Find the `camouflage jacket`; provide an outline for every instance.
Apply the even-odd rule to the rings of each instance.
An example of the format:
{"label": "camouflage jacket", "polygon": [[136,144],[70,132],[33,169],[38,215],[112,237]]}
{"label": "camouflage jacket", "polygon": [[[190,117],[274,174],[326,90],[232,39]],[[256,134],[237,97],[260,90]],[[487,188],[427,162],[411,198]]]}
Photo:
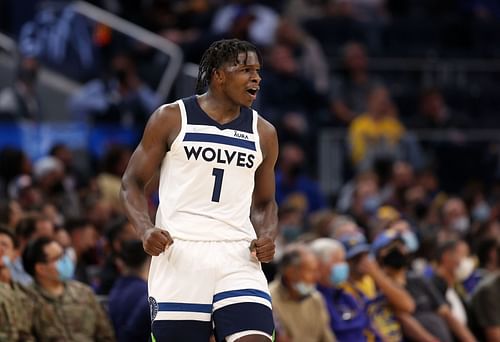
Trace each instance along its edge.
{"label": "camouflage jacket", "polygon": [[5,342],[24,341],[28,342],[35,341],[33,334],[33,324],[32,320],[34,308],[33,299],[33,295],[28,289],[17,283],[8,284],[6,283],[0,283],[0,342]]}
{"label": "camouflage jacket", "polygon": [[114,332],[108,317],[91,288],[79,282],[73,281],[65,282],[65,289],[63,294],[59,296],[55,296],[49,293],[39,286],[35,284],[33,288],[37,294],[34,316],[34,329],[38,341],[43,342],[71,342],[69,341],[82,342],[93,341],[100,342],[115,341]]}

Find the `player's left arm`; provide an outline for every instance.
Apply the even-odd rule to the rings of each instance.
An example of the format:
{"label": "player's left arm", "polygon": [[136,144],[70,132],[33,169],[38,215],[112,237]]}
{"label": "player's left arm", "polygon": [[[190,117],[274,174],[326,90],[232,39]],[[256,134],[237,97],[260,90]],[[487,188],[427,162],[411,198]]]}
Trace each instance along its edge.
{"label": "player's left arm", "polygon": [[277,212],[277,205],[275,199],[275,175],[274,170],[278,155],[278,141],[275,128],[267,121],[259,117],[258,125],[258,131],[260,138],[260,143],[263,156],[263,160],[255,174],[255,183],[252,202],[251,213],[251,220],[256,231],[257,239],[252,242],[251,249],[254,250],[259,261],[264,262],[269,262],[273,260],[275,249],[274,241],[277,234],[277,225],[278,221]]}

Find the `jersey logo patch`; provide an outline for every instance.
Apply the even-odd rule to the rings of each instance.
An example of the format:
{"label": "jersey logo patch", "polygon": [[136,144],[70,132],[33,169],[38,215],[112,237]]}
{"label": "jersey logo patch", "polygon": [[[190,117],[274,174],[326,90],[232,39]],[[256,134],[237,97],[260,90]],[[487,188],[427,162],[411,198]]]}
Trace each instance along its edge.
{"label": "jersey logo patch", "polygon": [[158,312],[158,304],[154,297],[153,299],[153,297],[150,296],[149,299],[150,308],[151,320],[154,320]]}

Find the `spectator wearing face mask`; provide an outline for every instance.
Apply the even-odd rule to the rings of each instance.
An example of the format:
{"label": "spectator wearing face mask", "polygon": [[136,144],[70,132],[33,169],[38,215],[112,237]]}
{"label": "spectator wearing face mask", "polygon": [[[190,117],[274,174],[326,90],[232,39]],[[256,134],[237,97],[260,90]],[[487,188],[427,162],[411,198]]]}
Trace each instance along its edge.
{"label": "spectator wearing face mask", "polygon": [[327,306],[330,317],[330,325],[335,335],[339,341],[364,342],[367,340],[367,336],[373,336],[374,332],[371,326],[370,320],[366,310],[366,303],[358,301],[356,298],[344,290],[341,285],[348,280],[349,272],[349,266],[345,259],[345,251],[343,245],[339,242],[330,238],[320,238],[312,242],[310,246],[317,257],[319,262],[319,278],[317,288],[322,294]]}
{"label": "spectator wearing face mask", "polygon": [[279,266],[280,277],[270,284],[270,292],[273,299],[273,307],[276,323],[277,341],[306,342],[323,342],[336,341],[330,328],[329,317],[322,295],[316,290],[318,262],[315,256],[307,246],[302,244],[294,244],[287,247],[281,259]]}
{"label": "spectator wearing face mask", "polygon": [[470,226],[470,219],[464,202],[461,198],[455,197],[451,197],[443,205],[441,214],[442,224],[442,228],[438,234],[438,241],[446,241],[452,239],[459,239],[463,237],[468,233]]}
{"label": "spectator wearing face mask", "polygon": [[347,282],[342,285],[345,290],[356,298],[358,302],[366,304],[366,311],[369,317],[372,330],[366,332],[368,340],[385,341],[401,341],[402,337],[401,327],[396,316],[396,312],[410,316],[415,308],[415,304],[409,293],[400,285],[393,282],[383,271],[378,262],[369,255],[370,247],[363,234],[346,235],[341,239],[346,251],[346,256],[349,266],[349,278]]}
{"label": "spectator wearing face mask", "polygon": [[23,254],[23,265],[27,272],[34,278],[35,282],[33,286],[35,307],[34,317],[34,328],[38,341],[115,341],[112,327],[103,309],[91,289],[87,286],[78,282],[69,280],[72,276],[70,263],[66,260],[70,257],[65,255],[62,246],[51,238],[41,237],[29,243]]}
{"label": "spectator wearing face mask", "polygon": [[470,296],[480,281],[482,277],[482,273],[478,267],[477,258],[471,255],[469,244],[464,240],[458,240],[457,242],[456,251],[459,261],[458,265],[455,271],[455,275],[457,279],[464,291],[465,298],[470,299]]}
{"label": "spectator wearing face mask", "polygon": [[459,281],[457,275],[457,271],[460,264],[460,257],[457,252],[458,246],[458,242],[454,240],[450,240],[442,243],[438,246],[436,254],[436,262],[435,273],[431,280],[435,287],[445,299],[449,306],[452,314],[461,324],[466,325],[468,324],[467,309],[465,304],[466,298],[466,293]]}
{"label": "spectator wearing face mask", "polygon": [[98,234],[94,226],[87,219],[71,218],[66,222],[66,228],[71,239],[71,243],[74,249],[76,260],[75,279],[90,285],[96,286],[99,285],[95,283],[94,270],[97,264],[97,253],[96,249],[98,238]]}
{"label": "spectator wearing face mask", "polygon": [[420,276],[408,272],[408,267],[410,263],[410,254],[400,233],[394,230],[386,230],[375,239],[372,245],[372,251],[385,272],[394,283],[405,287],[412,297],[416,305],[413,316],[398,313],[398,318],[402,325],[405,337],[417,341],[453,341],[453,335],[461,341],[476,341],[470,330],[455,318],[449,306],[434,285]]}

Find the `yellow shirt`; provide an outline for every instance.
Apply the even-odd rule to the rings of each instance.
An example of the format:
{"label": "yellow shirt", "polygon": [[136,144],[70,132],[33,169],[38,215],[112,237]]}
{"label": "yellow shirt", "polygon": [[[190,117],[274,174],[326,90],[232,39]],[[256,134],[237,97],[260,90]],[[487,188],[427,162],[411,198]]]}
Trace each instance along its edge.
{"label": "yellow shirt", "polygon": [[[353,284],[349,282],[344,283],[342,286],[345,291],[351,294],[360,300],[366,300],[367,312],[371,322],[372,327],[384,341],[391,342],[398,342],[402,341],[402,331],[399,323],[396,319],[394,312],[387,302],[385,296],[379,292],[373,279],[366,274],[362,279]],[[367,339],[372,341],[375,337],[368,332],[367,332]]]}
{"label": "yellow shirt", "polygon": [[351,156],[354,163],[356,164],[364,159],[371,148],[385,144],[390,147],[396,146],[399,142],[405,131],[404,127],[399,120],[391,116],[384,117],[376,120],[370,115],[365,113],[354,119],[349,128],[349,140],[351,147],[352,154]]}

